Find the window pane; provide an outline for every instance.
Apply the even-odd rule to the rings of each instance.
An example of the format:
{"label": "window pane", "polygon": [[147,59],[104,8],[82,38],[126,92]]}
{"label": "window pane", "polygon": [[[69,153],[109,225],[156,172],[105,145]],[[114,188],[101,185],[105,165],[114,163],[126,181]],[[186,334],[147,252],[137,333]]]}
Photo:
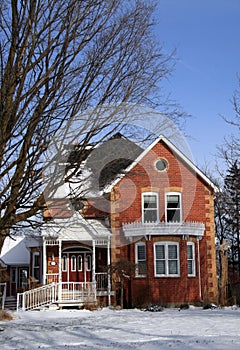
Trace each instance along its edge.
{"label": "window pane", "polygon": [[165,259],[165,252],[164,245],[157,245],[155,246],[156,252],[156,259]]}
{"label": "window pane", "polygon": [[146,261],[139,261],[138,264],[138,275],[146,275]]}
{"label": "window pane", "polygon": [[65,255],[64,255],[62,259],[62,269],[63,271],[67,271],[67,259]]}
{"label": "window pane", "polygon": [[193,246],[192,245],[188,245],[187,247],[188,259],[192,259],[193,257]]}
{"label": "window pane", "polygon": [[146,252],[145,245],[138,245],[137,248],[138,246],[137,250],[138,248],[138,253],[137,260],[145,260],[146,258]]}
{"label": "window pane", "polygon": [[171,260],[169,262],[169,274],[178,274],[177,261]]}
{"label": "window pane", "polygon": [[167,222],[180,222],[180,210],[176,209],[177,210],[169,209],[167,211]]}
{"label": "window pane", "polygon": [[157,220],[157,211],[155,210],[145,210],[144,213],[144,222],[156,222]]}
{"label": "window pane", "polygon": [[188,260],[188,273],[189,275],[193,274],[193,261],[192,260]]}
{"label": "window pane", "polygon": [[157,260],[156,263],[156,273],[159,274],[166,274],[165,261],[166,260]]}
{"label": "window pane", "polygon": [[87,257],[87,270],[90,271],[91,269],[91,257],[89,254]]}
{"label": "window pane", "polygon": [[157,199],[156,195],[144,195],[144,208],[157,208]]}
{"label": "window pane", "polygon": [[40,259],[39,254],[35,254],[34,257],[34,265],[35,267],[39,267],[40,265],[40,261],[39,257]]}
{"label": "window pane", "polygon": [[178,195],[167,195],[167,207],[170,208],[179,208],[180,206],[180,196]]}
{"label": "window pane", "polygon": [[82,257],[80,254],[77,259],[77,269],[78,271],[82,271]]}
{"label": "window pane", "polygon": [[168,245],[168,258],[171,259],[177,259],[177,246],[175,245]]}
{"label": "window pane", "polygon": [[76,271],[76,258],[77,257],[73,256],[71,258],[71,269],[72,271]]}

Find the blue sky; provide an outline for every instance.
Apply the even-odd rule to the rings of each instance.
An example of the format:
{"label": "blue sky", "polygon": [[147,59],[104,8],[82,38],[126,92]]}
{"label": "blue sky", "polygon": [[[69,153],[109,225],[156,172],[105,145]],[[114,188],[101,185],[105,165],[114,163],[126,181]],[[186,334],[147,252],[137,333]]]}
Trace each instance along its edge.
{"label": "blue sky", "polygon": [[240,30],[240,0],[158,0],[159,4],[157,15],[159,23],[157,29],[157,36],[168,52],[176,48],[177,63],[174,71],[168,82],[165,83],[165,88],[176,101],[180,103],[186,112],[193,116],[187,121],[186,132],[192,136],[188,140],[196,164],[200,166],[207,165],[209,169],[214,169],[216,146],[223,143],[224,137],[228,137],[235,130],[223,121],[220,116],[230,117],[234,115],[230,100],[234,91],[238,88],[237,75],[240,71],[240,46],[239,42]]}

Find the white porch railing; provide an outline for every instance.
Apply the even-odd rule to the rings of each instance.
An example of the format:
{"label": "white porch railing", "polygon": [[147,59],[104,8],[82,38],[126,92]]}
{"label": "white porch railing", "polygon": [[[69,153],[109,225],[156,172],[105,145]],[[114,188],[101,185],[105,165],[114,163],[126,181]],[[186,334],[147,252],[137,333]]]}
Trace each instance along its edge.
{"label": "white porch railing", "polygon": [[70,301],[73,302],[75,301],[80,302],[85,302],[96,301],[96,283],[92,282],[63,282],[57,284],[58,286],[58,302]]}
{"label": "white porch railing", "polygon": [[4,283],[0,283],[0,304],[2,309],[4,309],[6,296],[6,285],[7,285],[5,281]]}
{"label": "white porch railing", "polygon": [[35,309],[45,305],[49,305],[53,303],[71,303],[75,302],[77,303],[92,302],[96,301],[96,283],[90,282],[63,282],[59,283],[54,283],[37,288],[17,294],[17,311],[21,310],[25,311]]}
{"label": "white porch railing", "polygon": [[53,283],[52,284],[46,285],[26,291],[22,293],[18,293],[17,296],[17,311],[21,310],[25,311],[33,309],[35,309],[41,306],[48,305],[55,302],[57,298],[57,284]]}

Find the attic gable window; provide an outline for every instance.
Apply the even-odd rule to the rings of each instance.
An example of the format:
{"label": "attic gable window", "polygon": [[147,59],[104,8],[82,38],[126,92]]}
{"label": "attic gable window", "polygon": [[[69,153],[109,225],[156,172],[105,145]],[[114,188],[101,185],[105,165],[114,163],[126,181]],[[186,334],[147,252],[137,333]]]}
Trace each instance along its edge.
{"label": "attic gable window", "polygon": [[142,193],[142,219],[144,223],[149,222],[155,222],[159,221],[158,198],[158,194],[156,193],[148,192],[144,192],[146,193]]}
{"label": "attic gable window", "polygon": [[165,198],[166,198],[165,202],[166,204],[165,209],[166,207],[166,221],[169,222],[181,222],[182,220],[182,212],[181,197],[181,193],[171,192],[172,193],[167,193]]}

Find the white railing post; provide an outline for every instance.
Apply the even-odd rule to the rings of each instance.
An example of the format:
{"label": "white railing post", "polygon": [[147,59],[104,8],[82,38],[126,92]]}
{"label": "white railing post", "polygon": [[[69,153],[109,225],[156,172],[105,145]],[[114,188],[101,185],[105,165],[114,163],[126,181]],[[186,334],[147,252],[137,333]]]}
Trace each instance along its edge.
{"label": "white railing post", "polygon": [[54,303],[55,301],[55,283],[52,283],[51,288],[51,302]]}
{"label": "white railing post", "polygon": [[25,292],[21,294],[22,296],[22,310],[25,311],[26,306],[25,305]]}
{"label": "white railing post", "polygon": [[109,268],[111,263],[110,248],[110,240],[108,237],[107,246],[107,264],[108,268],[107,273],[107,285],[108,301],[108,306],[112,305],[111,304],[111,278]]}

